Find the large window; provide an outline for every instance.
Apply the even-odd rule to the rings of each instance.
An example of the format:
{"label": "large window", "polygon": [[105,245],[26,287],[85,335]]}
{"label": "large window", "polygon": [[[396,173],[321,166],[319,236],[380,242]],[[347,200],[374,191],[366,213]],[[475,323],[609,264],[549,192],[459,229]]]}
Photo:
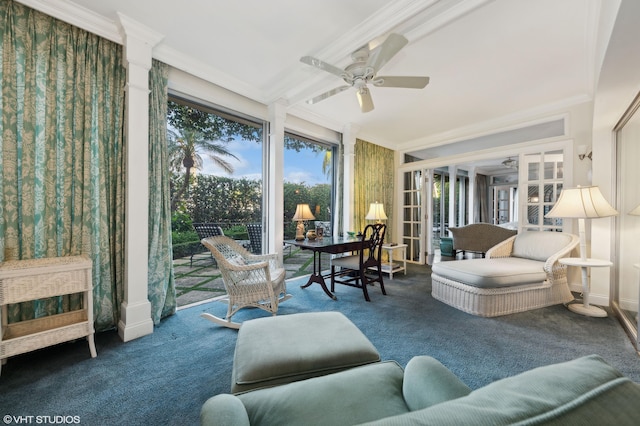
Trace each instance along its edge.
{"label": "large window", "polygon": [[285,132],[284,177],[283,187],[284,195],[284,239],[291,239],[295,238],[295,224],[291,219],[295,212],[297,204],[309,204],[315,220],[307,224],[307,228],[312,227],[323,227],[324,232],[332,232],[333,228],[332,220],[334,209],[333,203],[334,197],[334,176],[336,152],[336,146],[315,140],[297,134]]}
{"label": "large window", "polygon": [[171,169],[171,203],[174,220],[174,231],[191,231],[191,223],[208,222],[219,224],[229,236],[242,240],[248,239],[246,225],[250,223],[262,223],[263,199],[263,140],[265,123],[181,99],[171,97],[168,106],[168,138]]}

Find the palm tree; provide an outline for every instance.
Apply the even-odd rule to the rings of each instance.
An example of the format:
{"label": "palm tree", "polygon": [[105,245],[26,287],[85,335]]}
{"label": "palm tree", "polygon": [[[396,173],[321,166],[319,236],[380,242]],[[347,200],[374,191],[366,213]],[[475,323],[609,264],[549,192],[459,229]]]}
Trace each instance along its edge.
{"label": "palm tree", "polygon": [[205,139],[202,133],[196,130],[187,128],[176,131],[168,130],[167,136],[168,144],[170,167],[179,173],[184,166],[184,180],[180,189],[176,191],[171,201],[171,210],[175,211],[179,202],[189,186],[191,176],[194,171],[202,169],[203,161],[201,154],[206,154],[214,163],[228,173],[233,173],[233,166],[222,157],[226,156],[238,159],[235,155],[230,152],[220,141],[213,141]]}

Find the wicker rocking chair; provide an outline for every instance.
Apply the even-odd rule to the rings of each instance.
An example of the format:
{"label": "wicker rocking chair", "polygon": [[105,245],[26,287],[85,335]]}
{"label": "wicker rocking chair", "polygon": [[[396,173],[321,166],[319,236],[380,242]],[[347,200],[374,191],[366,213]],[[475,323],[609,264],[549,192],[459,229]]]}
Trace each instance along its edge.
{"label": "wicker rocking chair", "polygon": [[220,318],[208,313],[201,314],[201,316],[217,324],[230,328],[239,329],[241,324],[230,321],[231,317],[243,307],[257,307],[276,315],[279,303],[292,297],[286,291],[285,277],[286,273],[285,269],[280,265],[276,254],[255,255],[250,253],[233,239],[225,236],[214,236],[200,240],[202,244],[209,249],[216,260],[221,272],[227,295],[228,308],[226,318]]}

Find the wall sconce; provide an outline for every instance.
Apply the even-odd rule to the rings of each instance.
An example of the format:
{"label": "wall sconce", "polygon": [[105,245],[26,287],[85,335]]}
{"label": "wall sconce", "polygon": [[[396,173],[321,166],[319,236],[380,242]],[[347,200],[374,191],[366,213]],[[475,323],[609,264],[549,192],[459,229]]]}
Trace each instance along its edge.
{"label": "wall sconce", "polygon": [[585,157],[588,157],[591,161],[592,159],[592,151],[589,151],[587,155],[587,146],[585,145],[580,145],[577,147],[578,157],[580,160],[584,160]]}

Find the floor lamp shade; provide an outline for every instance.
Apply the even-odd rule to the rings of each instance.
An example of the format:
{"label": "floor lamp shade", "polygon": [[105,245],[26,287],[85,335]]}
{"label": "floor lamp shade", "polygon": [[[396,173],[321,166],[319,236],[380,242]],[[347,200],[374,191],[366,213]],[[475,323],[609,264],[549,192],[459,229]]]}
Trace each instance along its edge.
{"label": "floor lamp shade", "polygon": [[608,217],[619,214],[606,200],[597,186],[592,186],[580,187],[563,189],[555,205],[545,216],[548,218],[575,218],[579,219],[580,254],[582,259],[586,258],[585,224],[584,219]]}
{"label": "floor lamp shade", "polygon": [[632,210],[628,213],[629,215],[640,216],[640,205],[638,205]]}
{"label": "floor lamp shade", "polygon": [[365,220],[372,220],[379,221],[388,219],[387,215],[385,214],[384,207],[382,203],[375,202],[370,204],[369,210],[366,216],[365,215]]}
{"label": "floor lamp shade", "polygon": [[597,218],[613,216],[619,214],[605,199],[597,186],[586,186],[588,187],[567,188],[562,191],[558,200],[546,217],[551,218]]}

